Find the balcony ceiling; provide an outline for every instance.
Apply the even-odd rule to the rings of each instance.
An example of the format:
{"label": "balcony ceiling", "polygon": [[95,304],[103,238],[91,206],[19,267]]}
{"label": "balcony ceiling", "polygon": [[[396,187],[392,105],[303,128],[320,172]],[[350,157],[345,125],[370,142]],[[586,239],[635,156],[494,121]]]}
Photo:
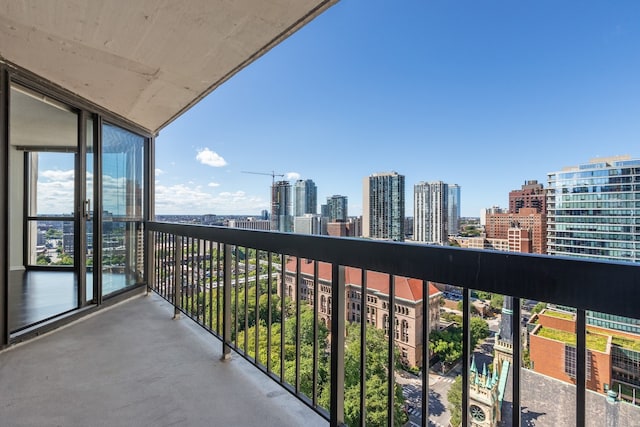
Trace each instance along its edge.
{"label": "balcony ceiling", "polygon": [[314,18],[337,0],[242,0],[92,1],[72,0],[52,1],[0,0],[0,58],[17,65],[57,85],[154,133],[166,125],[240,70]]}

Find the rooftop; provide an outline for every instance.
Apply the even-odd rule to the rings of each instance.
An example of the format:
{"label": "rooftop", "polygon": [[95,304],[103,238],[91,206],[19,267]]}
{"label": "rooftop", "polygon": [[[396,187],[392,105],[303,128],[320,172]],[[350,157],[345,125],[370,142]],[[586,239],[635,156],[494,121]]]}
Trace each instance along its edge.
{"label": "rooftop", "polygon": [[[399,276],[396,276],[394,281],[396,298],[400,298],[408,301],[417,302],[423,300],[422,284],[421,280]],[[382,293],[380,294],[389,295],[389,274],[372,271],[367,271],[367,288]],[[357,286],[361,286],[362,274],[361,269],[350,267],[345,267],[345,283]],[[331,280],[331,272],[332,266],[328,263],[318,262],[318,274],[320,279],[327,281]],[[302,260],[301,265],[301,273],[309,275],[314,275],[314,263],[309,260]],[[287,263],[287,270],[291,272],[296,271],[296,258],[290,257]],[[429,295],[434,296],[441,293],[432,282],[429,282]]]}
{"label": "rooftop", "polygon": [[[574,333],[564,331],[557,329],[540,326],[535,332],[536,335],[546,338],[562,342],[575,346],[576,344],[576,334]],[[595,333],[588,331],[586,338],[586,347],[591,350],[602,352],[606,352],[608,338],[604,335]]]}

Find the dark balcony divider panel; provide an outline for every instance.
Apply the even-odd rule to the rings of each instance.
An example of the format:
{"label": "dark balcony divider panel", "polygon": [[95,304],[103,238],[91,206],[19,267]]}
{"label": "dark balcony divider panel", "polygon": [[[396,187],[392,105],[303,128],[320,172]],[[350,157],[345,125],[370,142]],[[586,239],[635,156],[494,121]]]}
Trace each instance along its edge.
{"label": "dark balcony divider panel", "polygon": [[0,64],[0,253],[4,254],[0,259],[0,348],[6,347],[9,343],[8,292],[8,261],[7,256],[9,248],[8,241],[8,148],[9,142],[8,127],[9,77],[4,64]]}

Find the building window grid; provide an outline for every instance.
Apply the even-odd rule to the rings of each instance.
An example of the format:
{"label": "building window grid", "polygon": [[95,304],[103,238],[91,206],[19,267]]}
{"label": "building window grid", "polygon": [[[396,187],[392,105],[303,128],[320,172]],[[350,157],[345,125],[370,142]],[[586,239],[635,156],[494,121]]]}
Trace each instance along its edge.
{"label": "building window grid", "polygon": [[[573,379],[577,378],[576,377],[576,347],[566,344],[565,343],[564,362],[564,370],[567,375]],[[588,382],[591,378],[591,364],[592,356],[591,352],[587,349],[586,356],[586,379]]]}

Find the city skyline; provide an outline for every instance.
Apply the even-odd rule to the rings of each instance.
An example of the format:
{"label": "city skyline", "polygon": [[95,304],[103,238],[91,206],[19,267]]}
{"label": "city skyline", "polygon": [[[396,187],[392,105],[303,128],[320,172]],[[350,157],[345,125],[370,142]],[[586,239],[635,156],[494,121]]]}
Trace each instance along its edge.
{"label": "city skyline", "polygon": [[[362,215],[361,178],[373,173],[394,170],[405,175],[408,187],[422,181],[456,182],[463,188],[461,216],[478,216],[481,208],[494,205],[506,206],[508,191],[533,178],[546,185],[546,173],[596,157],[626,154],[638,158],[640,100],[639,3],[619,2],[614,5],[589,3],[579,7],[548,1],[528,4],[463,4],[408,2],[401,4],[341,2],[233,78],[161,132],[157,140],[157,214],[185,212],[256,215],[269,207],[271,178],[240,173],[244,170],[284,173],[289,180],[314,179],[320,200],[337,193],[350,198],[350,215]],[[406,209],[409,213],[413,205],[412,194],[407,194]]]}

